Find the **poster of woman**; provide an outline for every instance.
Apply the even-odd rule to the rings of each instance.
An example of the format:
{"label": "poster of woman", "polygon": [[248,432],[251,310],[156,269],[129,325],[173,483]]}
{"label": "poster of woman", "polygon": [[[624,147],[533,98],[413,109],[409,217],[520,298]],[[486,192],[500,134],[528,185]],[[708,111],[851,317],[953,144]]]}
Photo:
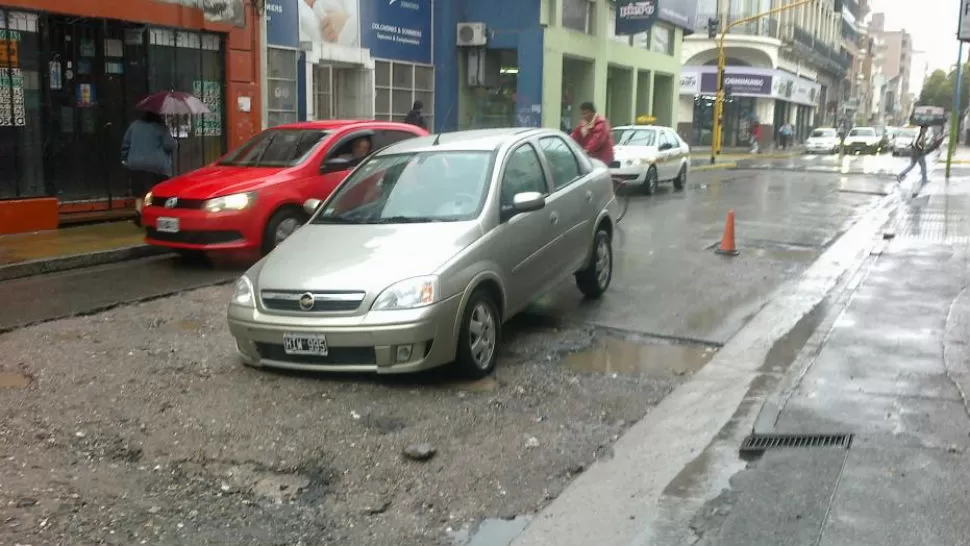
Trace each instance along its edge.
{"label": "poster of woman", "polygon": [[349,47],[359,47],[359,16],[357,0],[298,0],[300,25],[300,40],[318,43],[326,43]]}

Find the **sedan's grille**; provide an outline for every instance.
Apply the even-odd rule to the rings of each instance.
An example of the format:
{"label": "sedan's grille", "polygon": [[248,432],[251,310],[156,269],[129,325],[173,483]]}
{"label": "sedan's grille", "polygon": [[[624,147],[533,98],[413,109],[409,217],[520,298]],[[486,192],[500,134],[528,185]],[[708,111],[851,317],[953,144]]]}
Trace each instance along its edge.
{"label": "sedan's grille", "polygon": [[150,206],[183,209],[203,209],[206,200],[177,198],[173,207],[166,207],[166,202],[171,198],[163,196],[153,195],[151,200],[149,203],[145,203],[145,206]]}
{"label": "sedan's grille", "polygon": [[181,231],[177,233],[173,233],[161,232],[149,226],[146,230],[147,237],[158,241],[179,243],[205,245],[214,244],[223,244],[235,242],[243,240],[243,234],[237,231],[223,230],[191,231]]}
{"label": "sedan's grille", "polygon": [[376,353],[374,347],[330,347],[327,356],[296,355],[286,355],[282,345],[257,342],[256,346],[261,358],[278,361],[312,365],[376,365]]}
{"label": "sedan's grille", "polygon": [[[299,312],[345,312],[358,310],[365,297],[365,292],[359,291],[295,291],[263,290],[260,295],[265,307],[271,310]],[[311,299],[307,296],[312,296],[312,306],[306,307],[306,302]]]}

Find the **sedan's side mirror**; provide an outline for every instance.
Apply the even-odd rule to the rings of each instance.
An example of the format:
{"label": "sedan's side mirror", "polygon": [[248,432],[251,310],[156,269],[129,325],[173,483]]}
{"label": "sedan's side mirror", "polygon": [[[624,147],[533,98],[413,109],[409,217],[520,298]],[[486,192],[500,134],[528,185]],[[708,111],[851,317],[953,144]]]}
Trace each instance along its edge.
{"label": "sedan's side mirror", "polygon": [[518,213],[532,212],[544,208],[546,204],[544,194],[537,192],[521,192],[513,196],[513,209]]}
{"label": "sedan's side mirror", "polygon": [[303,209],[305,213],[309,216],[311,216],[315,213],[322,203],[322,201],[318,199],[311,198],[306,200],[303,205]]}
{"label": "sedan's side mirror", "polygon": [[609,168],[614,169],[622,167],[620,161],[618,161],[614,160],[609,163]]}
{"label": "sedan's side mirror", "polygon": [[321,166],[321,174],[325,174],[344,171],[348,170],[352,167],[353,163],[352,161],[347,159],[337,157],[326,160]]}

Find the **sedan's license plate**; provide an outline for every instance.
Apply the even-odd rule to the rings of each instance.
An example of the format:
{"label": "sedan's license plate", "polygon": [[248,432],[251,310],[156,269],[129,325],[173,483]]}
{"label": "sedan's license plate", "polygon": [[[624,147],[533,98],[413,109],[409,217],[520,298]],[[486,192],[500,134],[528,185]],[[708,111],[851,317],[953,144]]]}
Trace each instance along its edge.
{"label": "sedan's license plate", "polygon": [[156,222],[156,231],[164,233],[178,233],[180,230],[180,223],[178,218],[164,217],[159,217]]}
{"label": "sedan's license plate", "polygon": [[285,354],[293,355],[327,356],[329,351],[325,335],[311,334],[292,334],[288,333],[283,335],[283,346]]}

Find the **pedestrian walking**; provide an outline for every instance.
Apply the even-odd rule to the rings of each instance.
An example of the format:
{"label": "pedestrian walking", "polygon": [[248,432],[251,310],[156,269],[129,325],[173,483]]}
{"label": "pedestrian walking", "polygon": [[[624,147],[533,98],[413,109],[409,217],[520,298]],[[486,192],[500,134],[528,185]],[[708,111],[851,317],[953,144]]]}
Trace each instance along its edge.
{"label": "pedestrian walking", "polygon": [[926,125],[921,125],[919,132],[911,144],[911,162],[904,170],[897,175],[897,183],[901,183],[907,174],[918,164],[921,172],[921,184],[913,191],[913,197],[916,197],[921,189],[927,182],[927,170],[925,158],[927,152],[928,138]]}
{"label": "pedestrian walking", "polygon": [[571,132],[571,137],[584,148],[587,154],[609,165],[614,159],[614,144],[609,123],[604,116],[598,114],[592,102],[583,102],[580,107],[582,122]]}
{"label": "pedestrian walking", "polygon": [[782,149],[787,149],[790,145],[792,137],[794,133],[794,128],[790,122],[787,122],[780,128],[781,146]]}
{"label": "pedestrian walking", "polygon": [[419,100],[414,102],[412,108],[406,116],[404,122],[421,128],[427,130],[428,128],[422,113],[423,105],[422,101]]}
{"label": "pedestrian walking", "polygon": [[761,127],[760,123],[754,122],[751,127],[750,133],[751,147],[750,153],[755,154],[760,153]]}
{"label": "pedestrian walking", "polygon": [[144,196],[156,185],[172,176],[173,168],[172,154],[176,148],[176,142],[162,117],[154,112],[144,112],[141,118],[131,123],[124,136],[121,147],[121,161],[128,171],[132,193],[135,198],[136,217],[134,221],[136,225],[141,226],[141,217]]}

